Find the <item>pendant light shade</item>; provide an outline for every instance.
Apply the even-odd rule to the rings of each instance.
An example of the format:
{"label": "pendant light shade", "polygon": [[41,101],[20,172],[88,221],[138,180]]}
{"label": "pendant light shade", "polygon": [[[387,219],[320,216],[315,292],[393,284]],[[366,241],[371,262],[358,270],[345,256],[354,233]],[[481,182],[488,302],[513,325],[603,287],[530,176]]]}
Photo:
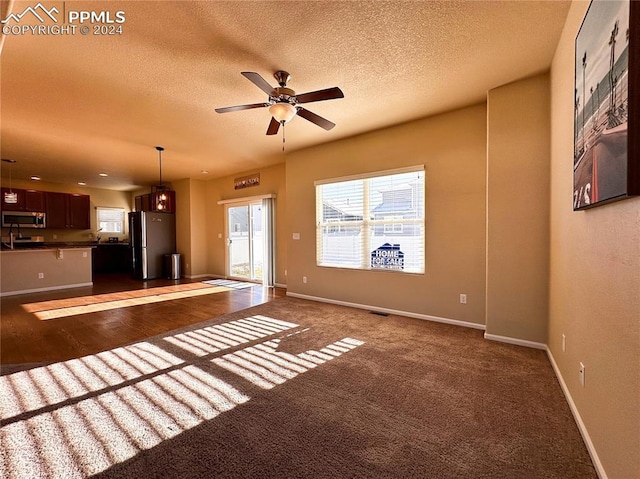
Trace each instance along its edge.
{"label": "pendant light shade", "polygon": [[9,191],[4,193],[4,197],[3,200],[5,204],[18,204],[18,194],[12,191],[12,165],[16,163],[16,160],[6,159],[1,160],[9,164]]}
{"label": "pendant light shade", "polygon": [[158,151],[159,165],[159,184],[152,188],[151,195],[151,206],[155,211],[175,213],[175,192],[171,191],[170,187],[162,184],[162,153],[165,149],[161,146],[155,146],[156,150]]}

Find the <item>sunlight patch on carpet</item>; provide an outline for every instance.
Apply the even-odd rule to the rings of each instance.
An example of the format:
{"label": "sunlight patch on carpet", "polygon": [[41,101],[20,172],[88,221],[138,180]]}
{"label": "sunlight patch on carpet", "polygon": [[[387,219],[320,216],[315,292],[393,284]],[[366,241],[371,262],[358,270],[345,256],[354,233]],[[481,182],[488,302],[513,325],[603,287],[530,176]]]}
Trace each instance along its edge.
{"label": "sunlight patch on carpet", "polygon": [[24,304],[22,307],[28,312],[33,313],[39,320],[48,320],[78,315],[161,302],[231,291],[229,287],[205,285],[198,283],[184,284],[138,290],[104,294]]}
{"label": "sunlight patch on carpet", "polygon": [[105,470],[221,414],[251,400],[248,390],[254,385],[264,389],[270,389],[336,358],[365,343],[351,338],[343,338],[317,350],[309,349],[297,355],[277,350],[281,339],[300,332],[290,332],[297,324],[261,315],[253,316],[184,332],[84,357],[0,377],[0,439],[1,443],[0,466],[4,477],[86,477]]}

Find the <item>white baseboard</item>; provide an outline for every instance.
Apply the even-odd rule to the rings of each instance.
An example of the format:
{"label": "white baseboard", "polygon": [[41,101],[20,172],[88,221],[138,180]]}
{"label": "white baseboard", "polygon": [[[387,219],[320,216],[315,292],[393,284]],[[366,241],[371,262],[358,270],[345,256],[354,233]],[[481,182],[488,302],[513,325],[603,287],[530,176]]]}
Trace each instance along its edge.
{"label": "white baseboard", "polygon": [[547,355],[566,399],[586,446],[599,478],[602,479],[609,479],[601,462],[585,425],[581,417],[564,380],[549,348],[546,348]]}
{"label": "white baseboard", "polygon": [[489,334],[485,332],[484,335],[484,339],[500,342],[516,345],[533,348],[535,349],[546,350],[547,348],[546,344],[525,340],[515,338]]}
{"label": "white baseboard", "polygon": [[286,289],[288,285],[280,283],[275,283],[274,286],[278,288],[281,288]]}
{"label": "white baseboard", "polygon": [[348,302],[290,292],[285,294],[292,297],[314,301],[327,303],[384,313],[397,315],[436,322],[444,323],[476,329],[484,330],[486,325],[463,321],[410,312],[355,303]]}
{"label": "white baseboard", "polygon": [[[200,274],[196,275],[185,275],[182,277],[189,279],[212,278],[211,277],[214,275],[206,274]],[[215,280],[215,277],[214,278]]]}
{"label": "white baseboard", "polygon": [[88,282],[86,283],[70,284],[68,285],[54,286],[39,288],[23,290],[12,291],[6,292],[0,292],[0,297],[12,296],[17,295],[50,291],[83,287],[89,287],[93,286],[93,282]]}

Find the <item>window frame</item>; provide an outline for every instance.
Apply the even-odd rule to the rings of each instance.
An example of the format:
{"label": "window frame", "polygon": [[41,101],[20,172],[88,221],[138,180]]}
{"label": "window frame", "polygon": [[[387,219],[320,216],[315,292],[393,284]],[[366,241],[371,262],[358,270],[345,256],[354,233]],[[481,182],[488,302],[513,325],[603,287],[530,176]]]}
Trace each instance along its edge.
{"label": "window frame", "polygon": [[[121,207],[116,207],[96,206],[96,231],[105,234],[110,233],[108,234],[125,235],[126,233],[126,220],[125,222],[126,214],[126,209]],[[112,212],[116,211],[121,213],[121,218],[120,223],[121,227],[121,231],[111,231],[102,227],[101,228],[101,223],[118,223],[115,221],[101,221],[101,212],[105,212],[109,211]]]}
{"label": "window frame", "polygon": [[[321,267],[367,271],[395,272],[405,274],[415,274],[424,275],[426,268],[425,264],[426,238],[426,179],[424,175],[424,164],[408,167],[372,172],[364,174],[318,180],[314,181],[316,208],[316,266]],[[412,189],[411,203],[416,209],[421,200],[422,208],[416,218],[402,217],[396,213],[392,219],[374,219],[372,212],[372,207],[369,203],[370,196],[368,180],[390,176],[399,175],[406,173],[422,173],[420,190],[421,198],[417,198],[416,191]],[[421,231],[421,247],[419,251],[419,268],[412,270],[371,267],[371,237],[376,236],[375,229],[381,227],[385,231],[390,224],[395,231],[388,233],[401,235],[406,234],[404,224],[416,224]],[[324,199],[322,195],[322,186],[340,183],[350,181],[363,181],[362,190],[363,215],[361,220],[337,220],[331,217],[323,222],[324,206]],[[360,259],[358,267],[352,264],[327,261],[323,256],[323,241],[326,235],[331,235],[330,227],[341,229],[345,227],[359,227],[363,237],[360,243],[359,251],[354,251],[354,257],[359,255]]]}

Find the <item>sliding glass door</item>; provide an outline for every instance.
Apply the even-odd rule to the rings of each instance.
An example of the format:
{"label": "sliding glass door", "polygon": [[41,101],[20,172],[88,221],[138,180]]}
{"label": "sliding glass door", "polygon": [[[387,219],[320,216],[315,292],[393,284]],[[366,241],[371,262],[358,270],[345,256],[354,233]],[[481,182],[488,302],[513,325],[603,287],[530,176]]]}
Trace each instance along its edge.
{"label": "sliding glass door", "polygon": [[226,205],[227,241],[228,246],[227,263],[227,275],[231,278],[252,281],[262,281],[264,272],[265,246],[263,231],[262,201],[254,201],[256,202],[237,203]]}

